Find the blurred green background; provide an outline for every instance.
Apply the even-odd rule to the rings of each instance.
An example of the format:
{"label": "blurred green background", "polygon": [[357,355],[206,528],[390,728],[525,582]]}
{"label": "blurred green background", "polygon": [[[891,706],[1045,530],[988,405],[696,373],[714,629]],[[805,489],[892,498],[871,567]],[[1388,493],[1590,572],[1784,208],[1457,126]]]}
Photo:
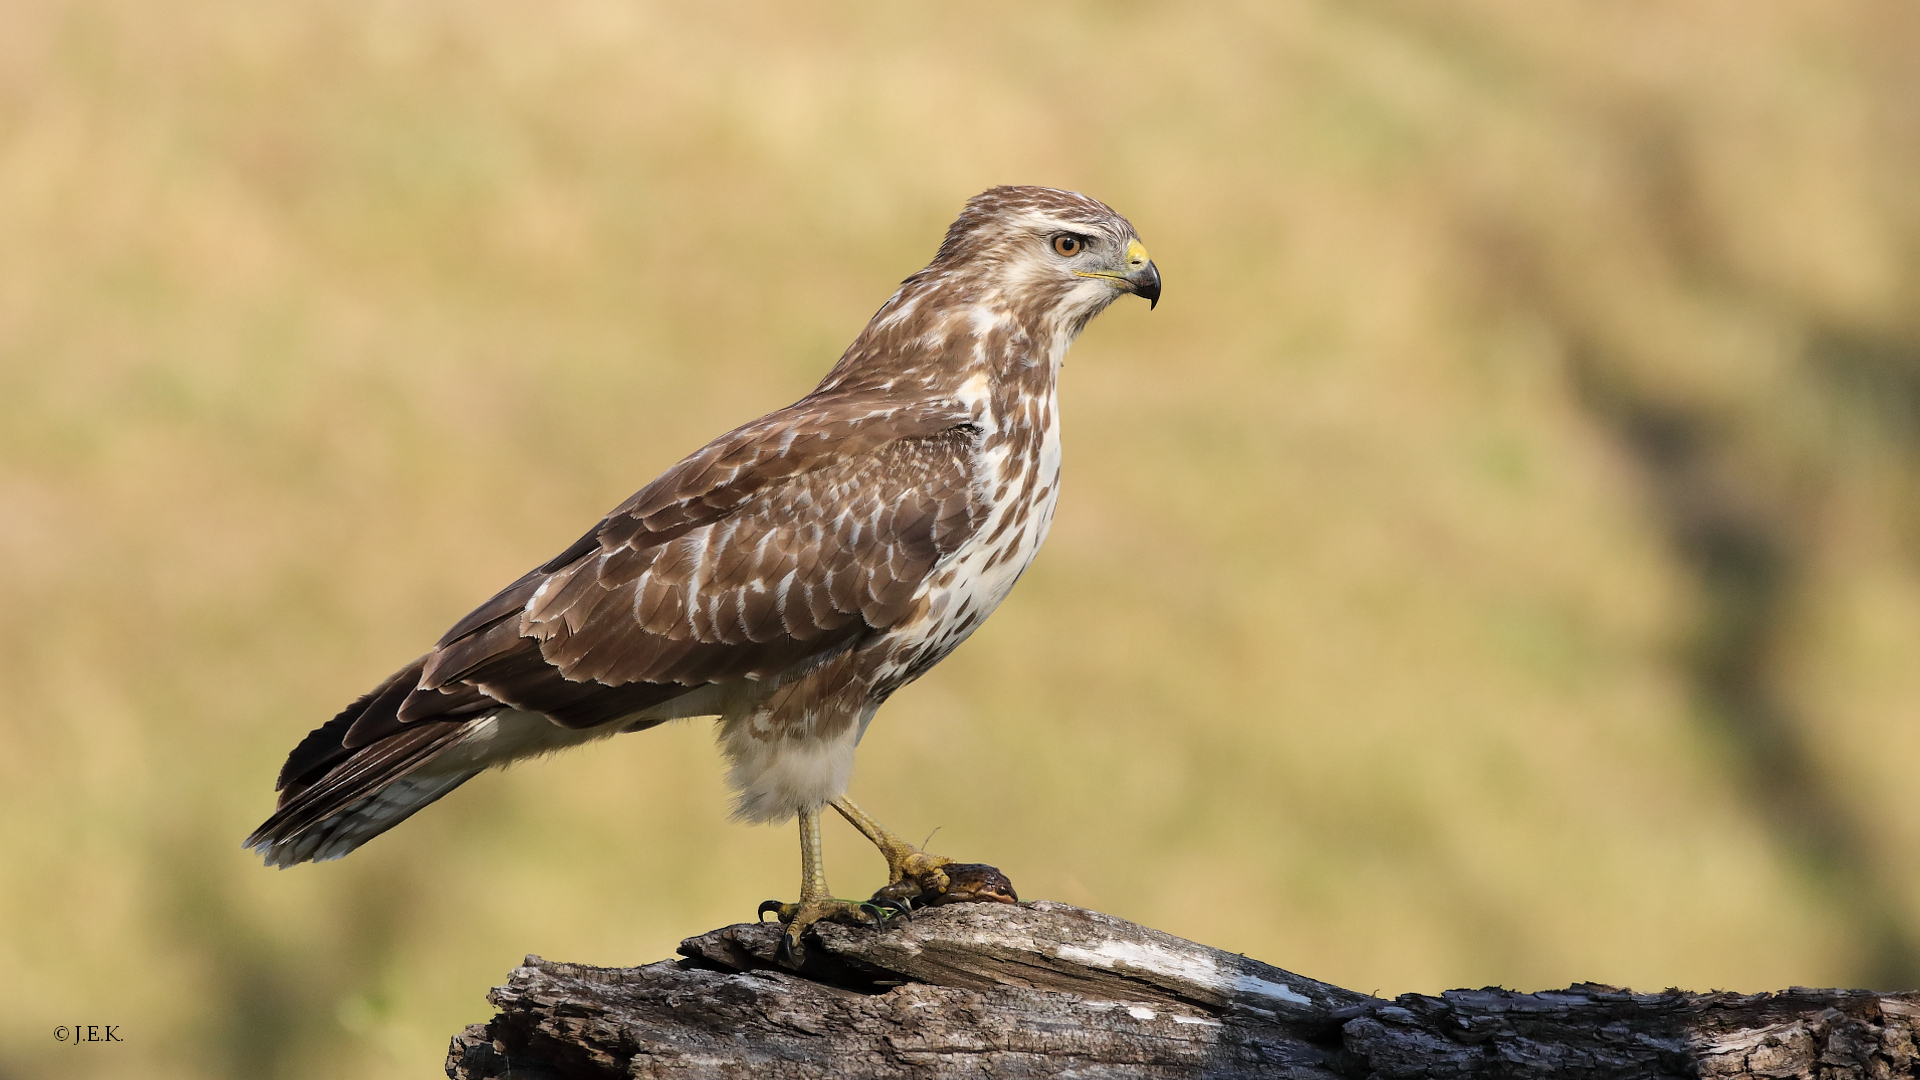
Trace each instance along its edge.
{"label": "blurred green background", "polygon": [[[343,862],[268,872],[238,842],[271,809],[273,773],[300,737],[686,451],[808,389],[972,193],[999,182],[1084,189],[1130,216],[1166,274],[1165,312],[1123,302],[1090,327],[1063,373],[1067,485],[1050,543],[1008,604],[962,651],[886,707],[865,741],[852,795],[894,828],[1007,869],[1024,895],[1085,904],[1364,991],[1605,981],[1647,989],[1920,983],[1920,9],[1903,2],[1495,2],[663,4],[624,0],[6,0],[0,40],[0,1078],[437,1076],[446,1042],[523,953],[612,965],[644,963],[798,885],[793,830],[732,825],[708,726],[685,723],[480,779]],[[838,821],[828,826],[829,877],[844,895],[881,883],[878,857]],[[125,1043],[74,1048],[51,1035],[67,1023],[116,1023]]]}

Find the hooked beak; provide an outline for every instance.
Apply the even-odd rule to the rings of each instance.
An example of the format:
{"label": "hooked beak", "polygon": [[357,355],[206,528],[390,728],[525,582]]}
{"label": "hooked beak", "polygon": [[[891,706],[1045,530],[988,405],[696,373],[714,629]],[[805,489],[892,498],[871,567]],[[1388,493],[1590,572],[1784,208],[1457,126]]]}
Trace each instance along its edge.
{"label": "hooked beak", "polygon": [[1149,301],[1150,310],[1154,309],[1161,294],[1161,280],[1159,272],[1153,263],[1144,246],[1137,238],[1129,242],[1126,252],[1128,270],[1120,279],[1128,290]]}
{"label": "hooked beak", "polygon": [[1161,276],[1141,243],[1136,239],[1130,242],[1126,251],[1127,267],[1126,272],[1106,271],[1073,271],[1077,276],[1107,279],[1118,287],[1148,300],[1152,311],[1161,295]]}
{"label": "hooked beak", "polygon": [[1145,266],[1126,275],[1123,279],[1131,292],[1149,301],[1150,310],[1156,307],[1161,294],[1161,277],[1155,265],[1149,260]]}

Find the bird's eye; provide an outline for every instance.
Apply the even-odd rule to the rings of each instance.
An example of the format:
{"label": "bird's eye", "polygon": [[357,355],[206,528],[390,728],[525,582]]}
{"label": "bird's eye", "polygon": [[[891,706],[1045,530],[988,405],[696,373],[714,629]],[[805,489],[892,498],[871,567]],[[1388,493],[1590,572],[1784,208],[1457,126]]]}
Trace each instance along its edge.
{"label": "bird's eye", "polygon": [[1064,257],[1071,257],[1078,254],[1084,246],[1083,239],[1072,234],[1064,233],[1054,237],[1051,246],[1055,253]]}

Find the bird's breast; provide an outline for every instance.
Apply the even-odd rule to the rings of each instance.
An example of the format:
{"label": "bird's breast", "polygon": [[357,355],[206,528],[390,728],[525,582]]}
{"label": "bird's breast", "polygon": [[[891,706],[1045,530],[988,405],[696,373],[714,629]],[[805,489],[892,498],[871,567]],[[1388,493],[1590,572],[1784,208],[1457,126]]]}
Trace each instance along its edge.
{"label": "bird's breast", "polygon": [[1060,481],[1061,447],[1053,394],[1047,393],[1018,402],[987,429],[973,458],[974,491],[979,521],[966,540],[938,565],[923,587],[924,605],[914,605],[921,615],[894,629],[896,674],[903,682],[919,675],[956,648],[1001,604],[1038,552],[1052,522]]}

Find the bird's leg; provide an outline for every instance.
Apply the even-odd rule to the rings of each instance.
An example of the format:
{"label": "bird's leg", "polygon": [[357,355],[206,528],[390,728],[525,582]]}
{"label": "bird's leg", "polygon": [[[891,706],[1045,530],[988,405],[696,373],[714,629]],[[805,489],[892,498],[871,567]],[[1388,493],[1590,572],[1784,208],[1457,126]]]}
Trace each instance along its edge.
{"label": "bird's leg", "polygon": [[905,902],[889,904],[883,897],[864,902],[832,898],[825,881],[820,838],[820,809],[815,807],[799,812],[799,824],[802,868],[800,898],[794,904],[770,899],[759,906],[761,918],[772,912],[788,927],[778,948],[782,958],[796,967],[805,959],[800,943],[801,935],[816,922],[823,920],[879,925],[885,922],[888,907],[905,910]]}
{"label": "bird's leg", "polygon": [[928,906],[968,901],[1018,903],[1018,897],[1010,880],[995,867],[974,863],[959,863],[945,857],[926,853],[885,828],[844,796],[830,801],[830,805],[877,847],[888,862],[889,883],[874,894],[874,900]]}
{"label": "bird's leg", "polygon": [[841,815],[875,845],[887,861],[889,872],[889,889],[909,882],[920,886],[921,891],[930,894],[945,893],[951,882],[943,868],[953,861],[945,857],[927,854],[890,831],[846,798],[842,797],[829,802]]}

